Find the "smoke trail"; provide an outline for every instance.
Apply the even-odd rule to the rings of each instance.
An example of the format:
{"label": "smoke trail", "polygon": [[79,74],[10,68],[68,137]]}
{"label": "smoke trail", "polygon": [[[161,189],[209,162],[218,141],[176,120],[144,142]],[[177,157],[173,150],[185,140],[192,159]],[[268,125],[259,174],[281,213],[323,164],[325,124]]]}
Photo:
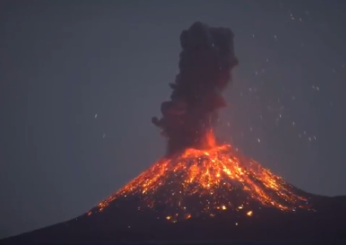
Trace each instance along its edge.
{"label": "smoke trail", "polygon": [[162,134],[168,138],[168,155],[189,147],[200,148],[207,131],[211,129],[216,118],[218,109],[226,106],[226,103],[221,94],[231,79],[231,70],[239,63],[234,53],[234,46],[233,42],[234,36],[231,30],[227,28],[214,28],[200,22],[195,22],[188,30],[184,30],[181,34],[180,39],[182,49],[180,56],[179,67],[180,71],[176,78],[175,82],[169,85],[172,89],[171,100],[161,103],[162,118],[160,119],[153,117],[151,122],[162,129]]}

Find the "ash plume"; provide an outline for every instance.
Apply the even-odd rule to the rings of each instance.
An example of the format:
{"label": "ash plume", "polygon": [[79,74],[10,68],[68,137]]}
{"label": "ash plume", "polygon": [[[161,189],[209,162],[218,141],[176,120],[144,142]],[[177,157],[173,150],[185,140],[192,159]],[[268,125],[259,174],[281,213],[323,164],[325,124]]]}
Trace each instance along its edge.
{"label": "ash plume", "polygon": [[204,146],[204,141],[207,131],[212,129],[217,116],[218,109],[226,106],[226,103],[221,94],[231,80],[231,70],[238,64],[238,60],[235,55],[233,39],[234,35],[230,29],[226,28],[214,28],[200,22],[195,22],[188,30],[184,30],[180,36],[180,41],[182,49],[180,54],[179,71],[174,83],[169,84],[173,91],[170,97],[171,101],[166,101],[161,104],[161,108],[162,118],[152,117],[152,123],[162,129],[162,133],[168,140],[168,145],[167,154],[173,154],[189,147],[196,148],[200,148]]}

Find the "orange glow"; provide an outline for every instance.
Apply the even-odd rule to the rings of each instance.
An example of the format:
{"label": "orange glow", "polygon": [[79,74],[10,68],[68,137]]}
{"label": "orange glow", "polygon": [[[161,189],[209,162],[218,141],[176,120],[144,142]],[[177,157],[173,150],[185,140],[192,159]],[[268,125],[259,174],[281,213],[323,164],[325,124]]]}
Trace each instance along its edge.
{"label": "orange glow", "polygon": [[207,145],[206,143],[206,146],[207,148],[211,148],[216,146],[216,142],[214,134],[212,130],[210,130],[209,132],[208,130],[206,137],[205,137]]}
{"label": "orange glow", "polygon": [[[297,194],[295,190],[280,177],[275,175],[263,167],[253,159],[243,156],[230,145],[216,145],[214,136],[211,131],[206,137],[208,148],[198,149],[188,149],[174,157],[161,159],[147,170],[134,179],[117,192],[98,205],[98,211],[104,210],[113,200],[120,198],[126,198],[133,195],[140,196],[143,208],[155,209],[158,205],[169,207],[163,217],[171,222],[181,219],[187,219],[204,214],[213,217],[218,213],[230,210],[236,210],[252,217],[250,203],[258,203],[258,206],[271,207],[284,211],[292,211],[298,208],[307,208],[300,205],[307,199]],[[190,205],[192,200],[198,199],[198,207]],[[137,210],[142,210],[139,206]]]}

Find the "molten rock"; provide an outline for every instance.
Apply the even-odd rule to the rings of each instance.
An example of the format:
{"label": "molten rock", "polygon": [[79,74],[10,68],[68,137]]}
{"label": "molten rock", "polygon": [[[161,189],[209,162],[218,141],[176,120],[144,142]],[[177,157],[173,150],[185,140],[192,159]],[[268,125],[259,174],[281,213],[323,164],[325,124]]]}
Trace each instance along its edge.
{"label": "molten rock", "polygon": [[166,218],[172,222],[176,222],[182,219],[188,219],[192,217],[209,216],[213,217],[218,213],[230,209],[239,211],[245,215],[252,214],[254,209],[258,210],[258,206],[270,207],[284,211],[295,211],[300,208],[308,209],[306,196],[299,195],[292,186],[288,184],[281,178],[273,174],[255,161],[242,155],[229,145],[214,145],[214,137],[211,131],[205,141],[210,143],[209,149],[187,149],[182,153],[160,160],[112,196],[100,203],[95,212],[100,212],[116,199],[126,199],[135,196],[140,199],[138,210],[150,209],[154,212],[158,211],[157,218],[162,219]]}

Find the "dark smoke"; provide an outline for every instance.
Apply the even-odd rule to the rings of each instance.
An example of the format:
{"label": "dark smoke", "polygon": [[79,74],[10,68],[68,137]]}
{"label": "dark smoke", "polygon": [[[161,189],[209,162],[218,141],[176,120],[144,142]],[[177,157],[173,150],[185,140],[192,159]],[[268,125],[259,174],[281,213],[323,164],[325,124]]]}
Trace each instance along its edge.
{"label": "dark smoke", "polygon": [[169,85],[172,89],[171,100],[161,103],[162,119],[152,118],[154,124],[162,129],[162,134],[168,138],[168,154],[175,153],[188,147],[198,148],[202,146],[204,137],[207,131],[211,129],[217,117],[218,109],[226,106],[226,103],[221,93],[227,86],[231,78],[231,70],[239,63],[234,53],[234,35],[230,29],[226,28],[214,28],[200,22],[195,22],[188,30],[184,30],[181,34],[180,39],[182,49],[180,56],[179,67],[180,71],[176,78],[175,82]]}

